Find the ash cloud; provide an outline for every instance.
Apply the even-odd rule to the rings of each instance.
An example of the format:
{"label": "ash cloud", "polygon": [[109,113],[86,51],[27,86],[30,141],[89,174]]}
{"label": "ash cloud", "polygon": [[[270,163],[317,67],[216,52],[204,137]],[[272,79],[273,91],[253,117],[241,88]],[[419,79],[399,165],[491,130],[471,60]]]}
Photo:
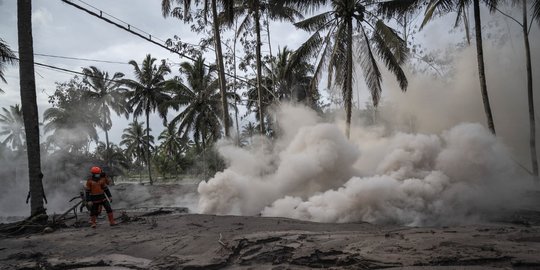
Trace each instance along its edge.
{"label": "ash cloud", "polygon": [[351,140],[346,139],[339,124],[327,123],[307,109],[284,105],[279,112],[291,116],[279,121],[285,135],[275,143],[264,141],[245,149],[229,145],[221,145],[220,152],[231,165],[224,171],[218,173],[210,180],[199,184],[199,211],[203,213],[222,214],[277,216],[323,222],[346,222],[363,221],[412,225],[460,224],[470,222],[490,215],[498,209],[518,207],[524,191],[531,187],[530,183],[510,157],[506,147],[479,124],[467,123],[460,124],[440,134],[409,134],[400,132],[387,136],[377,127],[369,128],[358,126],[353,129]]}
{"label": "ash cloud", "polygon": [[[377,223],[415,225],[450,225],[471,223],[500,216],[503,211],[531,207],[527,192],[539,190],[522,166],[530,167],[528,143],[528,116],[524,54],[521,37],[516,36],[485,43],[488,88],[497,130],[496,138],[485,127],[485,119],[478,81],[475,46],[454,50],[452,72],[439,79],[427,74],[411,73],[408,93],[401,93],[389,75],[385,77],[385,96],[375,124],[369,123],[361,112],[354,113],[350,141],[343,136],[344,120],[340,113],[333,119],[324,119],[304,108],[285,105],[276,112],[281,134],[275,141],[260,139],[248,148],[238,148],[223,141],[218,149],[229,165],[227,169],[205,182],[200,182],[198,190],[200,195],[198,209],[201,213],[276,216],[323,222],[346,222],[367,221]],[[540,39],[535,33],[531,38],[534,64],[539,63]],[[539,69],[533,69],[534,78],[540,77]],[[535,100],[536,110],[540,109],[537,96]]]}

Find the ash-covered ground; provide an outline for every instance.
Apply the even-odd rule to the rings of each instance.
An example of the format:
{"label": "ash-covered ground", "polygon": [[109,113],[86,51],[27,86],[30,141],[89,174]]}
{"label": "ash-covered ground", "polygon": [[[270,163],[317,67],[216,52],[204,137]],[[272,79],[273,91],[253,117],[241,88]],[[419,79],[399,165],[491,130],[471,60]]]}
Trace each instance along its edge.
{"label": "ash-covered ground", "polygon": [[[274,217],[244,216],[220,216],[188,213],[190,208],[189,199],[195,199],[196,184],[150,186],[124,183],[113,187],[115,215],[120,226],[110,227],[102,214],[97,229],[88,227],[88,216],[87,212],[79,213],[77,220],[72,216],[66,220],[66,227],[47,233],[16,235],[2,235],[0,239],[0,265],[2,269],[245,269],[307,269],[318,268],[341,269],[378,269],[382,268],[411,269],[539,269],[540,263],[540,211],[532,209],[505,211],[501,209],[498,218],[475,224],[459,226],[415,227],[373,224],[361,222],[345,223],[321,223]],[[182,203],[178,198],[178,194],[189,194]],[[538,194],[532,192],[529,196],[538,198]]]}

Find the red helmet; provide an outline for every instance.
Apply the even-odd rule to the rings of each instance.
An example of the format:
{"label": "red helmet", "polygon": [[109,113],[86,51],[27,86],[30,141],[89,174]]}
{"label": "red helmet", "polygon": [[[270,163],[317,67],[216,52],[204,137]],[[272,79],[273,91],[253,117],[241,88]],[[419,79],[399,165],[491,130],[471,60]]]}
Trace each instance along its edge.
{"label": "red helmet", "polygon": [[101,172],[101,171],[100,167],[94,166],[96,167],[92,167],[90,171],[92,174],[100,174]]}

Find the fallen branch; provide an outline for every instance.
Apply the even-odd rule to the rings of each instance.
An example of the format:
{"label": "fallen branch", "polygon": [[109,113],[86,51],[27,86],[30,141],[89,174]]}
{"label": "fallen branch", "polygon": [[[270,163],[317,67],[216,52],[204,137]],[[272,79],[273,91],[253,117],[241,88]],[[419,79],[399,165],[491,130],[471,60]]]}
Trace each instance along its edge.
{"label": "fallen branch", "polygon": [[54,222],[56,223],[56,221],[63,219],[68,213],[76,209],[83,201],[82,200],[80,201],[76,204],[70,208],[57,218],[56,217]]}

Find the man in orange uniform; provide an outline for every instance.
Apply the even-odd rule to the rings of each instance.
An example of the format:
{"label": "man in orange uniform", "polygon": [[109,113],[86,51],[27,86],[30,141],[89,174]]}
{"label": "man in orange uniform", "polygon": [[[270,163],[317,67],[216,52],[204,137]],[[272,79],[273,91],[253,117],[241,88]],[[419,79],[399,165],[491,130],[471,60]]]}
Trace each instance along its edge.
{"label": "man in orange uniform", "polygon": [[116,224],[114,220],[113,213],[110,203],[112,201],[112,197],[107,185],[108,185],[108,180],[101,176],[102,170],[98,167],[92,167],[90,171],[92,175],[87,181],[85,187],[86,196],[88,204],[90,208],[91,222],[91,227],[96,229],[96,219],[100,212],[101,206],[105,208],[108,216],[109,224],[114,227]]}

